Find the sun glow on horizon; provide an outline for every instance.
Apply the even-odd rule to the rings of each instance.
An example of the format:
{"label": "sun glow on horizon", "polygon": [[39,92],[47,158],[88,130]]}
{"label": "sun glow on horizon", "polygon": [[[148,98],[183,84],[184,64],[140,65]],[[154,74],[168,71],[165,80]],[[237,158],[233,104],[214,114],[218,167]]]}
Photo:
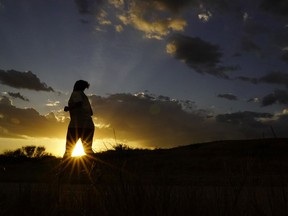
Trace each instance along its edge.
{"label": "sun glow on horizon", "polygon": [[81,140],[79,139],[75,146],[73,151],[72,153],[72,157],[79,157],[85,155],[85,154],[82,144]]}

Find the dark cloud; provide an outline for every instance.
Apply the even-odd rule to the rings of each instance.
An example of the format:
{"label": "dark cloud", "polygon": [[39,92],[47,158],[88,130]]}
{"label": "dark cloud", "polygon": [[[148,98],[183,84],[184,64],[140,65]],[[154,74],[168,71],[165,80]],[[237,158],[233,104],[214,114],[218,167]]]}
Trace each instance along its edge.
{"label": "dark cloud", "polygon": [[[276,50],[277,52],[285,50],[288,45],[288,33],[285,28],[286,24],[285,18],[281,20],[281,17],[273,16],[266,14],[265,16],[272,20],[273,18],[276,24],[277,21],[279,23],[276,25],[272,25],[268,22],[263,22],[263,20],[256,19],[253,15],[249,16],[247,12],[247,17],[244,21],[244,30],[245,35],[243,40],[242,38],[242,46],[243,50],[250,52],[255,52],[263,57],[264,51],[266,55],[271,55],[271,50]],[[275,14],[282,15],[288,15],[287,9],[288,5],[286,0],[282,1],[282,0],[275,1],[271,0],[261,0],[259,6],[259,7]],[[265,42],[265,46],[260,46],[261,38],[264,35],[268,42]],[[285,55],[283,55],[281,59],[285,61]]]}
{"label": "dark cloud", "polygon": [[216,115],[211,113],[206,110],[199,110],[193,102],[189,110],[185,109],[185,104],[188,101],[180,101],[161,96],[164,100],[159,100],[160,97],[143,94],[116,94],[106,97],[94,96],[90,96],[94,112],[97,117],[96,123],[97,127],[96,137],[102,139],[114,137],[113,131],[116,131],[117,140],[123,140],[127,142],[136,142],[140,145],[154,147],[168,147],[192,143],[202,142],[223,139],[236,139],[259,138],[269,125],[264,122],[270,120],[274,117],[271,113],[243,112]]}
{"label": "dark cloud", "polygon": [[98,124],[103,125],[109,125],[108,128],[97,129],[99,138],[99,136],[104,138],[113,135],[111,128],[115,129],[118,139],[134,141],[147,146],[170,146],[175,145],[178,143],[191,143],[196,140],[199,140],[204,134],[197,129],[196,123],[200,129],[205,117],[193,112],[194,113],[184,111],[182,104],[178,101],[169,100],[169,98],[161,96],[161,101],[158,97],[154,97],[150,95],[142,94],[133,95],[129,94],[114,94],[116,95],[111,95],[107,98],[92,96],[90,97],[94,111],[97,114]]}
{"label": "dark cloud", "polygon": [[256,78],[245,77],[243,76],[237,77],[237,79],[244,81],[253,83],[254,84],[264,83],[271,84],[283,85],[287,87],[288,87],[288,73],[286,73],[279,71],[273,71],[275,72],[271,72],[263,76],[264,77]]}
{"label": "dark cloud", "polygon": [[200,38],[196,37],[192,37],[176,34],[169,38],[169,42],[166,47],[167,53],[168,53],[175,57],[175,58],[185,62],[189,67],[193,68],[196,72],[204,74],[208,74],[219,77],[227,79],[230,77],[226,73],[237,69],[236,67],[230,66],[224,66],[220,65],[223,54],[220,50],[219,46],[210,43],[205,41]]}
{"label": "dark cloud", "polygon": [[[274,133],[270,131],[272,126],[278,137],[287,137],[287,130],[288,110],[284,109],[281,113],[277,113],[273,114],[264,112],[259,112],[245,111],[225,114],[221,114],[217,115],[215,119],[217,127],[220,127],[223,133],[230,133],[234,134],[232,139],[245,139],[274,137]],[[256,98],[256,102],[260,102],[258,98]],[[226,131],[223,131],[224,127]],[[228,126],[225,128],[224,125]]]}
{"label": "dark cloud", "polygon": [[[261,113],[248,111],[244,111],[242,112],[238,112],[226,114],[221,114],[216,117],[216,121],[219,123],[225,124],[230,127],[228,128],[233,131],[235,130],[239,131],[239,132],[243,138],[247,139],[254,138],[261,138],[263,137],[263,133],[268,131],[266,130],[270,129],[270,126],[269,121],[273,120],[273,115],[269,113]],[[229,132],[229,130],[226,131]],[[273,135],[272,133],[271,136]]]}
{"label": "dark cloud", "polygon": [[288,63],[288,52],[285,52],[282,56],[281,58],[284,62]]}
{"label": "dark cloud", "polygon": [[259,54],[261,54],[261,48],[255,43],[253,43],[255,42],[250,39],[252,38],[244,37],[243,37],[241,41],[242,49],[247,52],[255,52]]}
{"label": "dark cloud", "polygon": [[0,100],[0,128],[2,128],[2,131],[5,131],[6,137],[11,136],[17,138],[22,137],[54,137],[61,138],[65,137],[66,125],[57,121],[56,117],[51,118],[51,114],[48,118],[39,114],[36,110],[32,108],[28,108],[24,109],[15,107],[8,98],[4,96]]}
{"label": "dark cloud", "polygon": [[256,127],[256,128],[265,126],[262,121],[259,120],[262,118],[269,119],[273,117],[273,115],[269,113],[261,113],[248,111],[244,111],[242,112],[237,112],[229,114],[221,114],[216,117],[216,120],[217,122],[226,123],[238,126],[238,127],[245,128],[249,130],[254,127]]}
{"label": "dark cloud", "polygon": [[[237,79],[255,84],[263,83],[270,84],[279,85],[283,85],[288,88],[288,74],[283,72],[277,71],[273,72],[271,72],[259,78],[239,77]],[[272,92],[272,93],[265,96],[260,100],[259,98],[253,98],[248,101],[249,102],[257,102],[258,104],[260,101],[262,106],[267,106],[277,104],[287,105],[288,103],[288,91],[286,90],[279,90],[279,89]]]}
{"label": "dark cloud", "polygon": [[237,52],[233,54],[232,57],[239,58],[237,57],[242,57],[242,54],[239,52]]}
{"label": "dark cloud", "polygon": [[5,70],[0,70],[0,82],[5,85],[16,88],[21,89],[27,89],[39,91],[50,91],[54,92],[53,88],[46,85],[48,84],[45,83],[40,81],[40,79],[34,74],[30,71],[26,72],[21,72],[13,70],[3,71]]}
{"label": "dark cloud", "polygon": [[268,74],[260,78],[259,81],[262,82],[270,84],[275,84],[284,85],[288,87],[288,73],[280,72],[281,71],[276,71],[274,72],[268,73]]}
{"label": "dark cloud", "polygon": [[90,11],[90,6],[87,0],[74,0],[74,1],[76,4],[78,8],[79,12],[79,13],[84,14],[88,13],[89,15]]}
{"label": "dark cloud", "polygon": [[275,104],[279,104],[286,105],[288,104],[288,91],[286,90],[275,90],[273,93],[269,94],[264,97],[263,96],[262,102],[262,106],[267,106]]}
{"label": "dark cloud", "polygon": [[211,113],[206,110],[198,110],[194,102],[174,100],[164,96],[153,96],[143,93],[134,95],[128,94],[119,94],[111,95],[106,98],[94,95],[90,97],[94,111],[97,116],[96,125],[103,125],[96,129],[98,138],[109,138],[113,137],[113,129],[116,131],[117,139],[129,142],[135,142],[143,146],[158,147],[168,147],[192,143],[216,140],[234,136],[236,131],[224,135],[218,130],[226,130],[225,127],[217,127],[211,117]]}
{"label": "dark cloud", "polygon": [[98,6],[103,4],[103,0],[74,0],[75,3],[77,7],[80,14],[93,14],[97,13],[98,9],[97,11]]}
{"label": "dark cloud", "polygon": [[206,8],[206,9],[210,10],[208,9],[219,11],[219,12],[228,11],[232,10],[233,6],[231,5],[232,1],[233,3],[237,3],[235,1],[231,0],[217,0],[219,1],[211,0],[203,0],[205,1],[200,0],[200,1],[197,2],[200,4],[200,7],[202,3]]}
{"label": "dark cloud", "polygon": [[254,78],[242,76],[238,76],[240,77],[237,77],[237,79],[242,81],[254,83],[252,84],[258,84],[259,83],[259,79],[258,78]]}
{"label": "dark cloud", "polygon": [[255,36],[255,35],[271,33],[271,30],[266,26],[262,24],[264,23],[259,23],[254,21],[256,20],[248,20],[243,24],[245,24],[244,27],[244,32],[249,36]]}
{"label": "dark cloud", "polygon": [[270,40],[271,40],[271,44],[278,49],[277,52],[280,49],[281,52],[285,52],[287,51],[288,43],[288,34],[287,27],[285,27],[286,23],[285,21],[281,27],[283,28],[273,29]]}
{"label": "dark cloud", "polygon": [[19,93],[8,92],[7,94],[12,97],[15,98],[21,99],[21,100],[29,102],[29,99],[25,97],[18,92]]}
{"label": "dark cloud", "polygon": [[262,0],[260,7],[265,10],[275,14],[287,16],[288,14],[288,1],[286,0]]}
{"label": "dark cloud", "polygon": [[236,96],[232,94],[218,94],[218,96],[216,97],[223,98],[230,100],[234,100],[234,101],[238,100],[237,96]]}

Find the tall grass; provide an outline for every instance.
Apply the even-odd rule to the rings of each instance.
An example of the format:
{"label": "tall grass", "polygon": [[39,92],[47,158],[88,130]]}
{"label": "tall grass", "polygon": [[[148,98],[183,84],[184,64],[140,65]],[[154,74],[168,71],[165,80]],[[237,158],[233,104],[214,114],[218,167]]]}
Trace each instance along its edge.
{"label": "tall grass", "polygon": [[13,184],[1,184],[0,193],[0,215],[27,215],[31,216],[36,215],[50,216],[57,215],[70,216],[77,215],[104,215],[102,216],[115,215],[120,216],[135,215],[139,216],[154,215],[160,216],[165,215],[189,215],[238,216],[287,215],[287,199],[288,191],[287,187],[263,186],[243,186],[240,191],[236,186],[198,186],[131,184],[101,184],[95,185],[79,184],[67,184],[57,185],[49,184],[15,183]]}

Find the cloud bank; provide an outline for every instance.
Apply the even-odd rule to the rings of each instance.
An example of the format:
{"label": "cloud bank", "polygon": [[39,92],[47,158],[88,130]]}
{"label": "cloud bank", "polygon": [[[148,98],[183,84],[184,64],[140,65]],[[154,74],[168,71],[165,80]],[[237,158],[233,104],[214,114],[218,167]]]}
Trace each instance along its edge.
{"label": "cloud bank", "polygon": [[[227,139],[238,139],[261,138],[264,132],[268,136],[274,136],[270,132],[270,126],[277,128],[277,133],[279,130],[279,135],[285,136],[285,133],[280,129],[285,128],[283,121],[279,121],[280,115],[276,118],[274,114],[267,113],[249,112],[248,111],[225,114],[218,114],[212,113],[207,110],[199,110],[194,102],[174,100],[163,96],[155,96],[144,93],[139,94],[115,94],[108,97],[90,96],[98,127],[96,131],[96,136],[103,138],[113,137],[113,131],[116,130],[117,139],[129,142],[136,142],[147,147],[169,147],[186,144]],[[281,118],[287,114],[281,114]]]}
{"label": "cloud bank", "polygon": [[[114,94],[104,97],[93,95],[89,96],[94,113],[94,121],[96,128],[94,138],[99,140],[114,139],[114,131],[116,134],[117,141],[139,147],[151,147],[164,148],[176,146],[217,140],[234,139],[238,139],[261,138],[264,133],[271,137],[270,126],[273,126],[279,136],[288,136],[285,129],[288,112],[284,111],[279,114],[262,113],[245,111],[225,114],[216,114],[208,110],[198,109],[195,103],[190,101],[180,101],[164,96],[157,96],[146,93],[138,93],[136,94]],[[37,137],[60,138],[65,139],[69,120],[68,115],[61,110],[58,112],[48,114],[44,116],[39,114],[35,109],[31,108],[24,109],[15,107],[8,98],[4,96],[0,101],[0,137],[8,137],[21,138],[30,137]]]}
{"label": "cloud bank", "polygon": [[24,109],[15,107],[7,96],[3,96],[0,101],[0,128],[2,128],[2,132],[0,135],[2,137],[12,137],[16,138],[35,137],[52,137],[63,138],[63,134],[66,129],[64,123],[59,122],[53,114],[54,118],[51,118],[51,114],[48,118],[39,114],[36,110],[32,108],[28,108]]}

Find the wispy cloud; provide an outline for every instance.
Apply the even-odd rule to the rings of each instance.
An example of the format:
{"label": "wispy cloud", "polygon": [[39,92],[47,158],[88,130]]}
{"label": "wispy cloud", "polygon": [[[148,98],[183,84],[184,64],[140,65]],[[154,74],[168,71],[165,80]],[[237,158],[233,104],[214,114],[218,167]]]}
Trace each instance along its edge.
{"label": "wispy cloud", "polygon": [[59,106],[60,102],[61,101],[55,101],[48,99],[48,103],[47,101],[46,106],[51,107],[55,107]]}
{"label": "wispy cloud", "polygon": [[263,83],[270,84],[279,85],[283,85],[287,87],[288,87],[288,73],[283,72],[279,71],[274,71],[269,73],[259,78],[244,77],[244,76],[237,77],[237,79],[248,82],[255,84]]}
{"label": "wispy cloud", "polygon": [[218,94],[218,96],[216,97],[223,98],[229,100],[235,101],[238,100],[237,96],[236,96],[232,94],[228,93],[229,94]]}
{"label": "wispy cloud", "polygon": [[115,31],[120,32],[124,30],[126,26],[130,26],[144,33],[145,38],[159,39],[160,40],[171,32],[176,31],[183,31],[187,23],[179,14],[180,10],[192,2],[191,0],[177,1],[168,1],[160,0],[156,1],[152,0],[143,1],[141,0],[111,0],[107,1],[97,0],[75,0],[79,12],[84,15],[93,14],[97,21],[98,25],[96,29],[103,31],[103,27],[108,26],[114,26]]}
{"label": "wispy cloud", "polygon": [[187,23],[184,19],[179,16],[175,14],[182,6],[186,4],[184,0],[182,3],[172,3],[172,1],[150,1],[152,0],[145,1],[135,0],[129,2],[129,8],[130,9],[126,10],[122,8],[121,12],[117,17],[121,24],[125,26],[129,25],[142,32],[143,32],[146,38],[162,39],[169,34],[174,31],[183,31]]}
{"label": "wispy cloud", "polygon": [[262,51],[262,50],[254,41],[253,42],[251,38],[246,37],[242,37],[241,43],[242,47],[243,50],[247,52],[254,52],[259,55],[261,55]]}
{"label": "wispy cloud", "polygon": [[260,103],[261,101],[262,100],[258,97],[255,97],[248,99],[247,102],[256,103]]}
{"label": "wispy cloud", "polygon": [[40,79],[33,73],[31,71],[23,72],[18,71],[14,70],[10,70],[4,71],[5,70],[0,70],[0,83],[4,84],[5,85],[19,89],[26,89],[40,91],[50,91],[54,92],[53,88],[48,86],[46,83],[40,81]]}
{"label": "wispy cloud", "polygon": [[243,16],[247,18],[244,18],[244,29],[243,29],[246,36],[251,36],[249,37],[260,35],[262,34],[273,33],[267,26],[262,23],[258,22],[253,18],[251,16],[251,18],[247,15],[246,17],[245,15]]}
{"label": "wispy cloud", "polygon": [[29,102],[29,99],[25,97],[18,92],[19,93],[7,92],[8,95],[14,98],[17,98],[22,100],[25,101]]}

